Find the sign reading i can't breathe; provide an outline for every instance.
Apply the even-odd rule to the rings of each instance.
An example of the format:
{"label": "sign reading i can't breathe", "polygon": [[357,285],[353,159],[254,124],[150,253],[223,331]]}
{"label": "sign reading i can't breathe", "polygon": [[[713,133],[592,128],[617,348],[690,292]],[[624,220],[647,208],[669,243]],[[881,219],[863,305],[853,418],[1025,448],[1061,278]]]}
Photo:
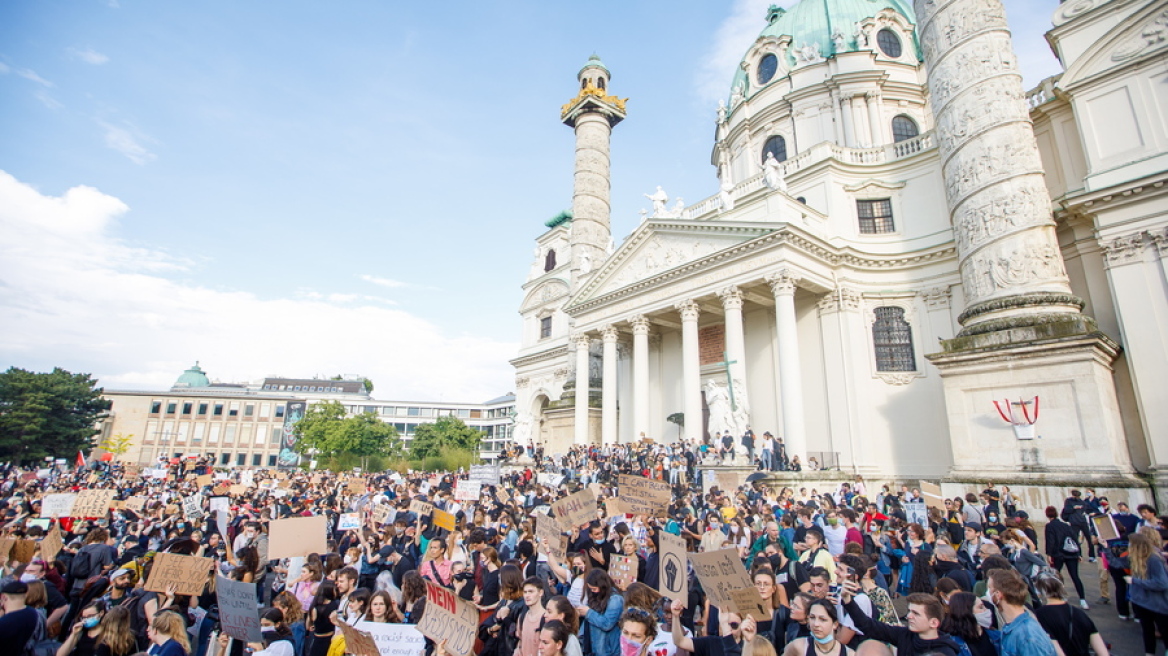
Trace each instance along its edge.
{"label": "sign reading i can't breathe", "polygon": [[645,515],[652,517],[664,517],[667,513],[672,497],[671,486],[666,482],[639,476],[621,474],[619,478],[619,497],[632,514]]}

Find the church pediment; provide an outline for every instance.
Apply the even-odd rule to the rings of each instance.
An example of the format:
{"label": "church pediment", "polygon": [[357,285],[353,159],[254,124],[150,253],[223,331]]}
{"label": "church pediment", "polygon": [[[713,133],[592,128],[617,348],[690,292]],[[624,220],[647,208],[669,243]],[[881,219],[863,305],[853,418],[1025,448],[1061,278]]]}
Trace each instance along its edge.
{"label": "church pediment", "polygon": [[551,304],[568,296],[570,287],[563,281],[558,279],[552,279],[539,284],[528,293],[521,306],[520,312],[525,313]]}
{"label": "church pediment", "polygon": [[1059,86],[1068,89],[1076,84],[1130,63],[1141,60],[1155,52],[1168,47],[1168,9],[1161,4],[1153,3],[1123,20],[1109,33],[1098,41],[1068,69],[1059,82]]}
{"label": "church pediment", "polygon": [[656,275],[675,269],[774,231],[776,227],[768,224],[731,222],[650,221],[641,226],[621,246],[573,300],[573,304],[608,294]]}

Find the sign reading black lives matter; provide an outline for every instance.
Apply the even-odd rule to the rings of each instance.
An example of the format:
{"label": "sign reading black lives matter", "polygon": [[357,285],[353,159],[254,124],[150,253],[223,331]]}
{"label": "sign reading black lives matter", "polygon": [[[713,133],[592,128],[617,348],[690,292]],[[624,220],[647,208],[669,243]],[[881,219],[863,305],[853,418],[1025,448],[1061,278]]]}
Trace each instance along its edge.
{"label": "sign reading black lives matter", "polygon": [[660,567],[659,592],[666,597],[688,603],[688,579],[686,541],[681,537],[663,531],[659,533],[660,554],[659,563]]}

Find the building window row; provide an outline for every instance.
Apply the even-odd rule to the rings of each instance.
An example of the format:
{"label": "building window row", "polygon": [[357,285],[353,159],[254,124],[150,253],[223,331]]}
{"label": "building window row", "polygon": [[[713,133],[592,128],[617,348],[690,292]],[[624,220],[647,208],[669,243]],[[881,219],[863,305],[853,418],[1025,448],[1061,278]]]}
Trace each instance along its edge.
{"label": "building window row", "polygon": [[296,385],[264,384],[261,389],[276,391],[292,391],[307,392],[330,393],[339,393],[343,391],[341,388],[334,386],[320,386]]}
{"label": "building window row", "polygon": [[272,418],[283,419],[285,412],[285,405],[281,404],[266,403],[216,402],[193,402],[187,401],[181,402],[181,413],[179,413],[180,402],[155,400],[151,402],[150,415],[172,415],[204,417],[208,415],[215,417],[238,417],[242,416],[245,420],[257,418],[264,420]]}

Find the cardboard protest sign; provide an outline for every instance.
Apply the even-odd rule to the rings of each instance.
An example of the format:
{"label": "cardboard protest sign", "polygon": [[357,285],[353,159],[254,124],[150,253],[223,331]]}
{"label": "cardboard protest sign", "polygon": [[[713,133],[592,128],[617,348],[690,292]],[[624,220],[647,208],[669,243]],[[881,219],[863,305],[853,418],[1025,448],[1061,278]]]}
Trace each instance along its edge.
{"label": "cardboard protest sign", "polygon": [[477,481],[459,480],[454,493],[454,499],[462,501],[477,501],[481,494],[482,483]]}
{"label": "cardboard protest sign", "polygon": [[388,522],[392,521],[397,512],[390,506],[385,504],[379,504],[373,507],[371,514],[371,520],[375,526],[380,526]]}
{"label": "cardboard protest sign", "polygon": [[344,622],[340,622],[337,626],[339,627],[344,637],[345,643],[345,653],[357,656],[381,656],[377,645],[370,633],[351,626]]}
{"label": "cardboard protest sign", "polygon": [[63,547],[63,541],[60,533],[56,526],[48,532],[42,540],[40,545],[41,557],[46,563],[52,563]]}
{"label": "cardboard protest sign", "polygon": [[626,475],[622,474],[618,476],[619,484],[619,497],[632,514],[654,517],[665,517],[672,498],[672,491],[670,485],[666,482],[639,476]]}
{"label": "cardboard protest sign", "polygon": [[1113,540],[1120,538],[1112,515],[1103,515],[1097,516],[1091,518],[1097,534],[1101,541]]}
{"label": "cardboard protest sign", "polygon": [[246,642],[262,642],[259,614],[256,602],[256,584],[232,580],[217,574],[216,581],[216,593],[222,630],[231,637]]}
{"label": "cardboard protest sign", "polygon": [[126,500],[126,508],[136,513],[140,513],[144,510],[147,499],[141,496],[133,496]]}
{"label": "cardboard protest sign", "polygon": [[499,463],[494,464],[474,465],[470,466],[469,475],[469,480],[478,482],[485,485],[499,485],[501,478],[501,469]]}
{"label": "cardboard protest sign", "polygon": [[434,506],[429,503],[415,499],[411,501],[409,511],[421,517],[422,516],[432,515],[434,511]]}
{"label": "cardboard protest sign", "polygon": [[337,530],[352,530],[359,529],[361,525],[359,513],[344,513],[339,516]]}
{"label": "cardboard protest sign", "polygon": [[686,543],[685,539],[662,530],[658,535],[660,548],[659,561],[660,573],[658,590],[662,595],[674,600],[680,600],[686,604],[688,599],[688,579]]}
{"label": "cardboard protest sign", "polygon": [[613,582],[614,586],[623,591],[632,583],[636,581],[638,566],[638,559],[634,556],[626,556],[613,554],[609,558],[609,566],[608,573]]}
{"label": "cardboard protest sign", "polygon": [[230,496],[240,496],[246,494],[248,490],[248,485],[237,484],[230,486],[228,491]]}
{"label": "cardboard protest sign", "polygon": [[576,527],[588,523],[597,518],[597,500],[595,494],[589,489],[584,489],[562,499],[552,502],[551,508],[560,523],[569,527]]}
{"label": "cardboard protest sign", "polygon": [[324,554],[328,553],[327,544],[327,517],[321,515],[309,517],[300,517],[276,520],[270,523],[269,534],[269,558],[274,560],[287,557],[306,556],[312,553]]}
{"label": "cardboard protest sign", "polygon": [[748,589],[757,594],[744,568],[743,562],[736,549],[728,548],[710,552],[687,554],[710,601],[724,611],[740,612],[733,595],[734,590]]}
{"label": "cardboard protest sign", "polygon": [[155,556],[150,575],[145,586],[145,591],[164,592],[171,586],[175,586],[177,595],[201,595],[208,581],[208,574],[214,566],[213,558],[190,556],[167,553],[159,553]]}
{"label": "cardboard protest sign", "polygon": [[535,534],[541,544],[546,546],[550,556],[554,558],[558,563],[565,563],[567,558],[567,537],[563,535],[563,531],[558,521],[544,514],[536,518]]}
{"label": "cardboard protest sign", "polygon": [[496,499],[504,506],[511,502],[506,492],[500,487],[497,487],[495,491]]}
{"label": "cardboard protest sign", "polygon": [[0,563],[7,563],[10,554],[15,544],[16,540],[13,538],[0,538]]}
{"label": "cardboard protest sign", "polygon": [[543,472],[537,473],[537,482],[548,487],[558,487],[562,484],[565,477],[562,475]]}
{"label": "cardboard protest sign", "polygon": [[350,495],[360,495],[366,493],[366,485],[364,479],[350,479],[347,484],[347,490]]}
{"label": "cardboard protest sign", "polygon": [[218,496],[209,498],[209,505],[208,509],[212,514],[220,510],[228,510],[230,506],[230,500],[224,496]]}
{"label": "cardboard protest sign", "polygon": [[210,474],[204,474],[196,478],[196,484],[200,488],[213,485],[213,476]]}
{"label": "cardboard protest sign", "polygon": [[455,516],[448,512],[434,508],[432,520],[434,526],[453,531],[455,527]]}
{"label": "cardboard protest sign", "polygon": [[220,536],[226,539],[228,535],[227,531],[228,525],[228,510],[224,509],[215,510],[215,515],[217,526]]}
{"label": "cardboard protest sign", "polygon": [[757,622],[766,621],[771,619],[771,615],[767,613],[763,605],[761,596],[757,589],[752,586],[745,589],[740,589],[732,590],[730,593],[738,612],[742,616],[751,616]]}
{"label": "cardboard protest sign", "polygon": [[31,562],[37,548],[37,541],[30,539],[18,539],[13,546],[10,555],[12,559],[26,564]]}
{"label": "cardboard protest sign", "polygon": [[203,519],[204,515],[202,508],[202,503],[203,499],[202,494],[196,494],[183,498],[182,503],[182,508],[184,516],[188,519],[193,520]]}
{"label": "cardboard protest sign", "polygon": [[40,516],[43,518],[66,517],[70,517],[74,503],[78,495],[69,493],[67,494],[50,494],[45,496],[41,501],[41,511]]}
{"label": "cardboard protest sign", "polygon": [[453,591],[426,580],[427,596],[426,609],[417,627],[422,634],[436,642],[447,641],[446,648],[447,652],[461,656],[470,656],[473,650],[479,619],[479,612],[475,606],[456,595]]}
{"label": "cardboard protest sign", "polygon": [[362,621],[355,624],[356,628],[371,635],[376,644],[379,651],[379,656],[420,656],[425,650],[425,636],[413,625],[407,624],[379,623]]}
{"label": "cardboard protest sign", "polygon": [[602,495],[603,489],[601,485],[597,482],[589,483],[588,488],[592,490],[594,494],[598,497]]}
{"label": "cardboard protest sign", "polygon": [[106,517],[109,511],[109,503],[116,495],[116,491],[107,489],[86,489],[78,493],[71,512],[73,517],[86,518],[94,517],[101,518]]}

